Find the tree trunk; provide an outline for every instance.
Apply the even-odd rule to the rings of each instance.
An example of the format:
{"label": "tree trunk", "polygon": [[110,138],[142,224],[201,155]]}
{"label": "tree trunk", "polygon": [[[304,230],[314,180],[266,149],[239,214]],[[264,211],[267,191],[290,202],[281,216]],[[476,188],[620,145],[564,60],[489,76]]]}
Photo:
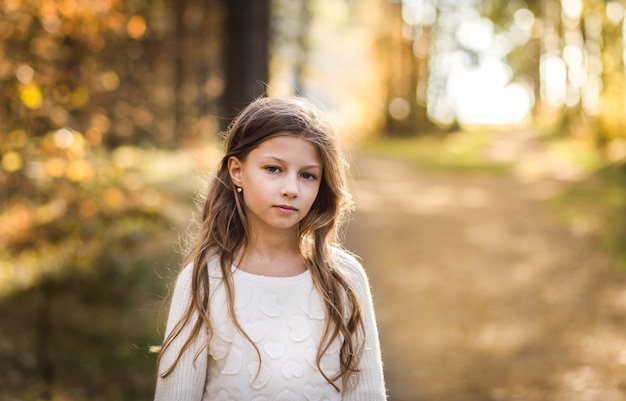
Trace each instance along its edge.
{"label": "tree trunk", "polygon": [[[227,0],[225,3],[227,8],[225,57],[226,75],[226,85],[224,95],[222,99],[222,117],[229,120],[239,111],[256,98],[266,93],[266,86],[269,79],[268,64],[269,21],[270,7],[269,0]],[[229,122],[223,120],[223,124]]]}
{"label": "tree trunk", "polygon": [[51,400],[53,396],[53,387],[55,375],[54,366],[51,355],[51,305],[54,294],[53,283],[46,280],[38,287],[40,294],[37,315],[36,334],[35,355],[37,375],[38,395],[40,400]]}
{"label": "tree trunk", "polygon": [[181,128],[184,112],[185,111],[182,90],[183,92],[184,78],[184,70],[185,56],[184,52],[185,36],[185,31],[184,16],[186,5],[186,0],[176,0],[175,5],[176,24],[175,29],[175,39],[178,44],[179,45],[174,47],[174,93],[175,97],[174,106],[174,113],[177,130]]}
{"label": "tree trunk", "polygon": [[[391,136],[414,136],[418,133],[417,102],[417,92],[418,62],[412,48],[413,42],[403,36],[402,30],[403,24],[401,3],[392,3],[388,5],[391,30],[387,35],[384,52],[386,52],[385,58],[388,64],[387,75],[388,87],[386,115],[386,135]],[[402,106],[394,113],[394,103]]]}
{"label": "tree trunk", "polygon": [[301,3],[301,10],[299,18],[300,28],[297,37],[297,42],[299,46],[299,56],[296,61],[294,69],[295,81],[295,93],[299,95],[305,93],[305,85],[304,80],[305,70],[309,60],[309,54],[310,50],[309,41],[309,33],[312,17],[311,7],[308,0],[303,0]]}

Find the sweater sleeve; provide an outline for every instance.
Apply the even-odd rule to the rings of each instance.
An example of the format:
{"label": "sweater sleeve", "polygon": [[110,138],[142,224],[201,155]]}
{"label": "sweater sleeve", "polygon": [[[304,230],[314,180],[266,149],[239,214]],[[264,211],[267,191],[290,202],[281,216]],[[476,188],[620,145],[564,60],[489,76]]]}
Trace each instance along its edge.
{"label": "sweater sleeve", "polygon": [[387,399],[383,372],[379,338],[369,281],[363,267],[354,257],[343,251],[337,251],[336,256],[339,262],[351,277],[353,285],[361,303],[365,344],[362,358],[359,364],[359,371],[353,386],[348,386],[342,396],[342,401],[383,401]]}
{"label": "sweater sleeve", "polygon": [[[184,353],[173,371],[163,379],[162,374],[173,364],[190,334],[193,325],[199,316],[195,315],[171,344],[164,352],[160,360],[154,400],[159,401],[185,400],[192,401],[201,401],[205,385],[207,368],[207,351],[202,349],[206,342],[206,331],[202,330],[190,346]],[[166,329],[166,337],[172,331],[185,312],[191,300],[191,293],[192,265],[185,267],[178,277],[171,302]]]}

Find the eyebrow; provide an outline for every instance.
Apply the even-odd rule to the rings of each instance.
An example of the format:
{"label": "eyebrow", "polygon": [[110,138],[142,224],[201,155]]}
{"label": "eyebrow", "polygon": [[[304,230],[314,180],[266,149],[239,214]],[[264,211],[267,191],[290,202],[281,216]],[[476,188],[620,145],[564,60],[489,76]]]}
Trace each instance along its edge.
{"label": "eyebrow", "polygon": [[[285,160],[276,156],[269,155],[267,156],[262,156],[261,159],[272,159],[280,163],[286,164],[285,163],[287,162]],[[321,166],[317,164],[311,164],[313,165],[308,165],[303,167],[303,169],[314,169],[323,170],[322,166]]]}

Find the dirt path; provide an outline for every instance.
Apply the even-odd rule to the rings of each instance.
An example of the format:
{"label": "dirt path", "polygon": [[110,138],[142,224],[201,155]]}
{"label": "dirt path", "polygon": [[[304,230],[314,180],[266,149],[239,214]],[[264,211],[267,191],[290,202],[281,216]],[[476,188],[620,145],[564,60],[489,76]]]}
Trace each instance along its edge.
{"label": "dirt path", "polygon": [[356,158],[356,170],[358,207],[347,232],[347,247],[360,255],[370,277],[377,311],[390,401],[599,401],[626,400],[626,274],[614,273],[610,259],[589,238],[575,234],[553,217],[546,201],[553,187],[547,182],[524,183],[512,178],[488,176],[426,175],[404,162]]}

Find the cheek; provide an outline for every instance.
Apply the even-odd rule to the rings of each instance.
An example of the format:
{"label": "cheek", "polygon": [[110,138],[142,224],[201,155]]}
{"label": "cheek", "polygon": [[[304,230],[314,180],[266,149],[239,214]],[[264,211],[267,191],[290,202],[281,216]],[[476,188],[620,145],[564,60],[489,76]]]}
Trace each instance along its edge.
{"label": "cheek", "polygon": [[312,186],[312,188],[310,188],[309,195],[309,201],[310,205],[309,210],[317,201],[318,203],[321,197],[320,194],[320,187],[321,186],[317,185],[316,186]]}
{"label": "cheek", "polygon": [[312,184],[308,189],[309,193],[309,196],[313,198],[314,201],[319,195],[321,187],[321,184],[319,183],[314,183],[316,184]]}

